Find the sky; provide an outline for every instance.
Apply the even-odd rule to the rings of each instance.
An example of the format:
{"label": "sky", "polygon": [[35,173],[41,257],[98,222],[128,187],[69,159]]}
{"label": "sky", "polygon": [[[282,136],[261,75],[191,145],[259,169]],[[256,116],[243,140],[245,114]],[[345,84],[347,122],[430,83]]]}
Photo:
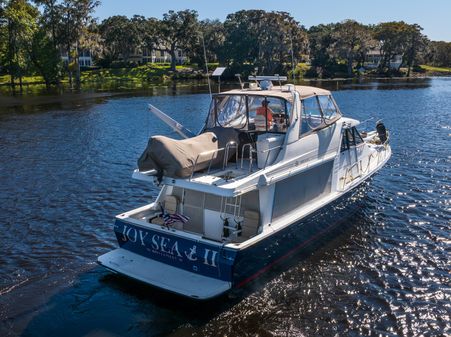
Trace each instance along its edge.
{"label": "sky", "polygon": [[192,9],[198,11],[200,19],[217,19],[224,21],[228,14],[244,9],[262,9],[268,11],[276,10],[289,12],[295,19],[308,28],[315,24],[337,22],[347,19],[354,19],[365,24],[374,24],[387,21],[404,21],[408,23],[417,23],[424,28],[423,33],[433,40],[442,40],[451,42],[451,0],[319,0],[262,0],[258,1],[252,0],[174,0],[170,1],[154,0],[101,0],[101,4],[97,9],[95,15],[101,20],[114,15],[125,15],[129,17],[138,14],[147,17],[154,17],[161,18],[163,13],[172,10]]}

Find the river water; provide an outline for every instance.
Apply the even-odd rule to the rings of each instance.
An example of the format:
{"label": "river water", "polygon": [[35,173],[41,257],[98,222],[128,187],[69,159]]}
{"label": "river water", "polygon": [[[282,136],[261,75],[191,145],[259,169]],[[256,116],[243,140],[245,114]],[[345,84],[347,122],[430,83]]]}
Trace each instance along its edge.
{"label": "river water", "polygon": [[192,302],[113,275],[96,265],[96,257],[116,247],[112,226],[114,215],[147,203],[158,191],[131,179],[131,174],[150,134],[174,135],[162,123],[152,118],[146,110],[146,104],[150,102],[171,115],[190,129],[196,131],[202,126],[209,103],[209,97],[204,88],[170,88],[116,95],[85,95],[16,101],[0,96],[0,313],[0,336],[221,336],[342,336],[380,335],[384,336],[451,335],[451,280],[450,276],[451,230],[450,182],[451,141],[451,78],[435,78],[418,80],[353,83],[339,82],[321,82],[314,84],[331,88],[343,114],[357,119],[382,118],[391,131],[392,159],[370,183],[363,207],[344,223],[343,234],[306,258],[291,261],[290,265],[278,269],[232,298],[203,303]]}

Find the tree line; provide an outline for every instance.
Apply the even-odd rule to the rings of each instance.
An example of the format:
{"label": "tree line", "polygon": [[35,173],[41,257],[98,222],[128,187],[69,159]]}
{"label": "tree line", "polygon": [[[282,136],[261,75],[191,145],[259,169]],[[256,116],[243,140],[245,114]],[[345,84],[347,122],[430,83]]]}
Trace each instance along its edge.
{"label": "tree line", "polygon": [[[391,61],[395,55],[401,55],[409,77],[412,68],[421,63],[439,66],[451,66],[451,42],[429,41],[418,24],[410,24],[403,22],[385,22],[375,25],[367,25],[351,20],[314,26],[307,29],[287,12],[277,11],[269,12],[261,10],[242,10],[228,15],[224,22],[217,20],[200,20],[195,10],[171,11],[164,14],[161,19],[136,15],[131,18],[124,16],[112,16],[100,22],[94,18],[94,10],[101,2],[93,0],[0,0],[0,73],[9,74],[12,86],[21,85],[23,76],[37,74],[43,77],[46,85],[57,84],[67,75],[70,85],[80,86],[80,52],[88,49],[98,65],[104,67],[134,66],[133,56],[146,50],[166,52],[171,55],[171,71],[176,70],[176,52],[181,49],[188,56],[191,63],[195,63],[203,70],[205,59],[228,67],[230,74],[240,73],[292,74],[297,72],[296,65],[302,61],[312,64],[308,75],[316,77],[330,77],[342,72],[350,78],[363,66],[369,51],[378,50],[381,59],[375,72],[386,74],[398,71],[391,66]],[[63,63],[60,55],[65,55],[67,61]]]}

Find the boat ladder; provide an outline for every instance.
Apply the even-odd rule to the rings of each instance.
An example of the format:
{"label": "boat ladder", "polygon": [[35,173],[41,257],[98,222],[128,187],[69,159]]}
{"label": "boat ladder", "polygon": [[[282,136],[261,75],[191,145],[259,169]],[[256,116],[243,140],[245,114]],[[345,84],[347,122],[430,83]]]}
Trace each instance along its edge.
{"label": "boat ladder", "polygon": [[224,234],[223,237],[229,237],[231,233],[232,235],[237,236],[241,233],[241,225],[243,218],[241,215],[242,195],[234,197],[221,197],[220,214],[221,218],[224,222],[223,230]]}

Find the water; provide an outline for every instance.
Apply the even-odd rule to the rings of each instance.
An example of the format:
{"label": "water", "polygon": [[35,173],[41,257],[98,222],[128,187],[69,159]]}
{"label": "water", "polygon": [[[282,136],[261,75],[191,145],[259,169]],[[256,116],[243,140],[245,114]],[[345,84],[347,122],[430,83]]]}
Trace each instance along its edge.
{"label": "water", "polygon": [[288,267],[281,268],[235,297],[199,304],[112,275],[95,264],[96,257],[116,247],[112,226],[114,215],[144,204],[158,192],[129,178],[137,160],[151,134],[173,134],[161,123],[153,119],[145,109],[148,101],[172,115],[190,129],[197,131],[204,120],[210,97],[193,89],[155,91],[115,96],[84,96],[60,102],[35,100],[23,106],[0,104],[0,227],[2,236],[0,248],[0,335],[49,336],[219,336],[277,336],[446,335],[451,333],[450,243],[451,79],[427,79],[407,82],[373,82],[357,84],[323,82],[318,84],[338,90],[334,94],[345,115],[363,120],[373,116],[382,118],[392,133],[393,156],[387,165],[371,182],[363,208],[348,221],[343,235],[304,260],[293,261]]}

